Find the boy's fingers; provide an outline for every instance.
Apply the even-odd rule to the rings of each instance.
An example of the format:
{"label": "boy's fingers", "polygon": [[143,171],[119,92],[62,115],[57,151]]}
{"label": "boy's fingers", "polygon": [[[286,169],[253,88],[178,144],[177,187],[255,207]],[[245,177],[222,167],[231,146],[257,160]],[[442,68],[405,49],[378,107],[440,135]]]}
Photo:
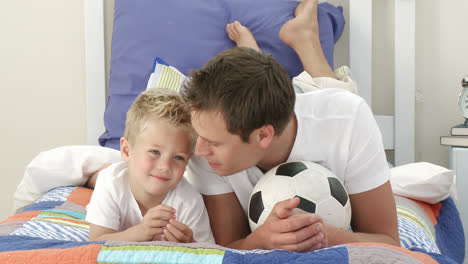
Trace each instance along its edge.
{"label": "boy's fingers", "polygon": [[180,242],[170,231],[169,232],[167,228],[165,229],[164,230],[164,236],[166,240],[173,242]]}
{"label": "boy's fingers", "polygon": [[169,222],[169,223],[173,225],[178,229],[182,231],[189,228],[188,227],[188,226],[174,219],[170,219]]}
{"label": "boy's fingers", "polygon": [[168,224],[166,230],[165,229],[165,234],[169,232],[172,235],[179,241],[181,241],[185,242],[187,240],[185,234],[178,229],[173,225],[172,224]]}
{"label": "boy's fingers", "polygon": [[148,215],[147,217],[149,217],[152,219],[170,219],[175,218],[175,212],[161,208],[153,207],[155,208],[153,208],[147,212],[145,216]]}
{"label": "boy's fingers", "polygon": [[162,228],[166,226],[170,222],[166,219],[154,219],[148,223],[148,227],[153,228]]}
{"label": "boy's fingers", "polygon": [[176,211],[174,208],[164,204],[160,204],[158,205],[153,207],[149,210],[163,210],[174,213],[175,215]]}

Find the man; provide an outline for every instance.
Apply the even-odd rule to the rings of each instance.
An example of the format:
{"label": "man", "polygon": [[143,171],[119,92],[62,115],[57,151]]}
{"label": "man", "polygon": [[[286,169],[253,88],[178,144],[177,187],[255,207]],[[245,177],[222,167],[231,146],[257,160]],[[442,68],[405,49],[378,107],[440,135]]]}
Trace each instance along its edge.
{"label": "man", "polygon": [[[398,229],[395,205],[389,181],[389,169],[386,161],[380,133],[370,109],[361,98],[341,89],[330,89],[296,95],[287,73],[271,56],[257,51],[259,47],[245,48],[256,42],[244,41],[248,29],[239,24],[227,27],[228,34],[240,47],[220,53],[199,70],[192,73],[192,77],[183,90],[183,95],[192,106],[192,124],[198,135],[195,154],[188,166],[188,178],[202,193],[210,218],[212,230],[217,243],[224,246],[242,249],[262,248],[267,249],[276,248],[302,252],[344,243],[357,242],[381,242],[399,246]],[[274,208],[264,224],[249,234],[247,215],[248,199],[255,184],[264,173],[279,164],[293,160],[308,160],[319,163],[329,168],[342,180],[349,194],[353,212],[351,225],[354,231],[342,230],[324,223],[319,215],[311,214],[293,214],[292,210],[298,206],[299,198],[279,202]],[[296,17],[284,24],[278,36],[296,51],[305,69],[305,80],[310,85],[340,83],[326,61],[319,42],[317,16],[317,0],[305,0],[296,8]],[[319,88],[338,88],[329,86],[323,85]]]}

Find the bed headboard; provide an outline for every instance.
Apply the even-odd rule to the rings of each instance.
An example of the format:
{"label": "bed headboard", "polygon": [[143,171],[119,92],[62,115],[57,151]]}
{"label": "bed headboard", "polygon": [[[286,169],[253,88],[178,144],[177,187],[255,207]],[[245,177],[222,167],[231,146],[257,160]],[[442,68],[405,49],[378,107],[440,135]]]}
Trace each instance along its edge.
{"label": "bed headboard", "polygon": [[[395,165],[399,165],[414,162],[415,154],[415,83],[414,79],[415,73],[414,67],[415,49],[415,0],[394,0],[395,4],[395,46],[395,90],[395,112],[393,116],[383,116],[377,115],[376,119],[382,132],[385,149],[395,151]],[[98,145],[97,139],[105,131],[103,119],[105,109],[106,97],[104,25],[104,0],[84,0],[86,46],[86,86],[87,108],[87,143],[93,145]],[[368,104],[372,106],[372,23],[372,0],[351,0],[349,4],[349,29],[350,41],[349,45],[350,67],[356,80],[359,84],[360,95],[366,100]]]}

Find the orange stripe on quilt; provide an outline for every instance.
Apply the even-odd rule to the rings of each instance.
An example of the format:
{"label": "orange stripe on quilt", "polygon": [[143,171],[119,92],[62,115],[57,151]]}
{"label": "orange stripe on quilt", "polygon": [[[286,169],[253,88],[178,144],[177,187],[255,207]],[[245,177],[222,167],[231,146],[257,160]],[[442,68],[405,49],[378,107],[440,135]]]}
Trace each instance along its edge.
{"label": "orange stripe on quilt", "polygon": [[435,226],[438,223],[437,218],[439,215],[442,204],[441,203],[431,204],[416,200],[412,199],[409,200],[411,200],[419,205],[426,213],[429,217]]}
{"label": "orange stripe on quilt", "polygon": [[41,249],[20,251],[0,252],[0,263],[4,264],[23,263],[47,264],[54,263],[58,263],[69,264],[74,263],[89,264],[93,264],[97,263],[97,258],[102,245],[100,244],[93,244],[73,248],[61,249]]}
{"label": "orange stripe on quilt", "polygon": [[90,201],[92,194],[93,190],[88,188],[79,187],[72,191],[68,197],[67,201],[72,202],[79,205],[86,206]]}
{"label": "orange stripe on quilt", "polygon": [[382,243],[351,243],[351,245],[370,246],[374,246],[385,247],[393,249],[404,253],[420,261],[425,264],[438,264],[438,262],[428,255],[423,253],[419,252],[412,251],[407,249],[391,245]]}
{"label": "orange stripe on quilt", "polygon": [[39,210],[35,211],[30,211],[14,215],[1,222],[0,223],[1,224],[17,221],[28,221],[37,216],[41,211]]}

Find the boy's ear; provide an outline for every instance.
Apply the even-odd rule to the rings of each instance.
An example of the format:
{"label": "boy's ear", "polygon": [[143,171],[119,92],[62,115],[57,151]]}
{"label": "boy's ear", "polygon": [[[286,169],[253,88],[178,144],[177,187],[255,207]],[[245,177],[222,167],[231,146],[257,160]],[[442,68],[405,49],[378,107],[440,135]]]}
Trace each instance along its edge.
{"label": "boy's ear", "polygon": [[265,149],[268,148],[272,141],[274,137],[275,133],[274,127],[271,125],[265,125],[263,126],[257,130],[257,141],[261,147]]}
{"label": "boy's ear", "polygon": [[123,137],[121,137],[120,142],[120,150],[121,156],[124,161],[128,162],[130,158],[130,146],[127,139]]}

